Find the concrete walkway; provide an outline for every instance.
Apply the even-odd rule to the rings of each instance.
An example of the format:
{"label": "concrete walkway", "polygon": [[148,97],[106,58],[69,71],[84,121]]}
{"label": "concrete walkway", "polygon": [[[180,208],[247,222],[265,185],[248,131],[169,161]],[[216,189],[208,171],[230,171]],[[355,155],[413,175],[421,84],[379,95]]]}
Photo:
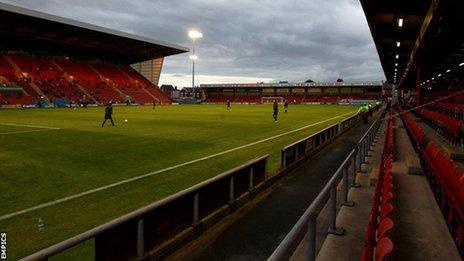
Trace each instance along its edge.
{"label": "concrete walkway", "polygon": [[353,148],[372,122],[371,118],[369,125],[359,124],[337,139],[308,161],[280,181],[277,188],[268,192],[268,196],[256,203],[252,208],[236,217],[231,224],[220,228],[212,228],[218,232],[207,233],[177,252],[167,259],[200,260],[266,260],[294,225],[349,153]]}

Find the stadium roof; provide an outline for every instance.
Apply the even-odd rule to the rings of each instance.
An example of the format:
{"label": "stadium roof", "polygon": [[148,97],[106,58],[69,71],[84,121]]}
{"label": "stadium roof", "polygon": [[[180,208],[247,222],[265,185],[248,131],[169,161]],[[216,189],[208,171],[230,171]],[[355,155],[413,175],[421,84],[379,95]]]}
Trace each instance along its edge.
{"label": "stadium roof", "polygon": [[165,42],[110,29],[74,20],[56,16],[24,8],[3,3],[0,3],[0,32],[2,39],[0,46],[3,50],[15,49],[36,50],[44,51],[51,50],[63,53],[86,55],[103,59],[115,60],[126,63],[135,63],[180,53],[189,52],[188,48]]}
{"label": "stadium roof", "polygon": [[[454,0],[405,0],[377,1],[361,0],[362,5],[388,82],[393,83],[399,83],[401,87],[408,88],[412,87],[416,78],[416,73],[420,70],[421,77],[425,80],[452,70],[464,61],[464,17],[463,13],[464,7],[464,1]],[[395,79],[395,67],[397,71],[396,82]]]}
{"label": "stadium roof", "polygon": [[275,88],[296,87],[354,87],[367,87],[371,86],[376,87],[384,85],[382,82],[366,82],[354,83],[342,82],[320,83],[314,82],[312,83],[248,83],[250,84],[244,83],[222,84],[201,84],[200,87],[203,88],[267,88]]}

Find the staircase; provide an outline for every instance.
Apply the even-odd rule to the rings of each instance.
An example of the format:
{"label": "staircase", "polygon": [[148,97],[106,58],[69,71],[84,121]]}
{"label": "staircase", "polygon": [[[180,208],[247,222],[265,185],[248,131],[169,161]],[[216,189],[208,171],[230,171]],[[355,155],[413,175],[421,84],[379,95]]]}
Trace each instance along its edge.
{"label": "staircase", "polygon": [[[84,88],[79,84],[77,83],[73,83],[78,89],[88,97],[96,104],[98,104],[98,101]],[[51,61],[56,67],[64,73],[67,79],[69,79],[71,75],[66,72],[59,64],[54,61]]]}
{"label": "staircase", "polygon": [[98,71],[90,65],[88,66],[101,78],[99,79],[104,79],[109,85],[111,87],[124,99],[128,96],[127,95],[117,88],[115,84],[109,79],[110,80],[106,81],[107,78],[105,77]]}
{"label": "staircase", "polygon": [[[153,98],[156,102],[160,102],[160,100],[155,96],[144,88],[143,86],[139,86],[146,94]],[[135,80],[131,77],[125,72],[122,69],[118,68],[118,70],[131,80],[133,82],[139,82]]]}
{"label": "staircase", "polygon": [[[5,55],[4,57],[8,62],[15,70],[16,71],[16,75],[22,75],[23,71],[16,63],[12,58]],[[45,95],[41,89],[35,84],[34,79],[32,79],[31,83],[30,81],[30,86],[33,88],[36,93],[43,97],[48,102],[50,102],[49,98]]]}

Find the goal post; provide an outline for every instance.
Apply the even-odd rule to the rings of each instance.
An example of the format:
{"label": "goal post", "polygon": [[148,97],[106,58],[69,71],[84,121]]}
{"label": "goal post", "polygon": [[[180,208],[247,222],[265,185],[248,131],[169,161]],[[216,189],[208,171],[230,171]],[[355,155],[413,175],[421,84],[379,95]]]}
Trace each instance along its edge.
{"label": "goal post", "polygon": [[272,102],[277,101],[279,103],[283,103],[284,99],[283,97],[261,97],[261,103],[263,104],[274,103]]}

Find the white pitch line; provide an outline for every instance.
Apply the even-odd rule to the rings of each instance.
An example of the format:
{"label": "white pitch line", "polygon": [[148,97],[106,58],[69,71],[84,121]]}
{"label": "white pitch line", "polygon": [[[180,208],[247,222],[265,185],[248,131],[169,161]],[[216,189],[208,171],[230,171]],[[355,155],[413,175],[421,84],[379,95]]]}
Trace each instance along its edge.
{"label": "white pitch line", "polygon": [[214,154],[193,160],[159,170],[142,175],[127,179],[104,186],[86,191],[77,194],[41,204],[35,206],[11,213],[0,216],[0,221],[40,209],[54,205],[74,199],[87,195],[101,191],[134,181],[155,175],[161,173],[206,160],[215,157],[222,155],[255,145],[271,140],[306,129],[350,114],[355,114],[354,112],[350,112],[344,114],[304,126],[293,130],[260,140]]}
{"label": "white pitch line", "polygon": [[10,126],[25,127],[33,128],[48,129],[60,129],[60,128],[44,126],[27,125],[18,124],[8,123],[0,123],[0,125]]}
{"label": "white pitch line", "polygon": [[5,135],[18,134],[34,132],[39,132],[48,131],[57,130],[60,128],[54,128],[52,129],[44,129],[34,130],[22,131],[18,131],[8,132],[0,133],[0,135]]}

